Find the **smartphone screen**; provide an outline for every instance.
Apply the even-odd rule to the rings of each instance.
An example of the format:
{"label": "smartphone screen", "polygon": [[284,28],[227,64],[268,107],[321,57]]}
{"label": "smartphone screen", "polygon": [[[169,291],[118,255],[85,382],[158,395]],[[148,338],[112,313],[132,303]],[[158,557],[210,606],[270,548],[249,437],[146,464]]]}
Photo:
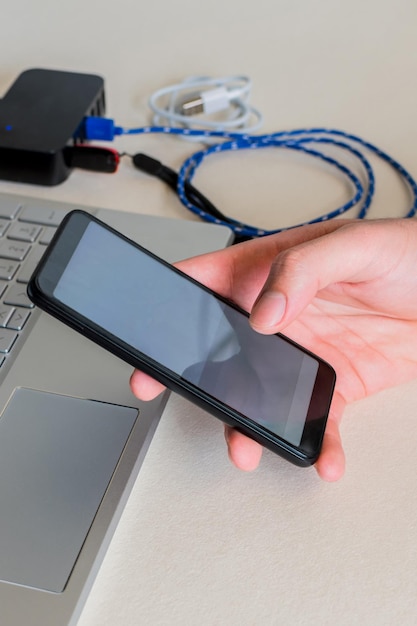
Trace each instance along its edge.
{"label": "smartphone screen", "polygon": [[[66,254],[60,255],[59,240],[53,247],[50,258],[43,271],[52,299],[131,347],[180,379],[266,431],[296,447],[302,442],[307,422],[320,420],[324,431],[326,412],[321,401],[320,415],[315,415],[312,399],[317,392],[318,374],[326,365],[316,357],[279,335],[262,335],[252,329],[246,315],[156,257],[94,220],[88,219],[72,238],[63,248]],[[328,377],[328,409],[333,381],[333,371],[327,366],[331,373]]]}

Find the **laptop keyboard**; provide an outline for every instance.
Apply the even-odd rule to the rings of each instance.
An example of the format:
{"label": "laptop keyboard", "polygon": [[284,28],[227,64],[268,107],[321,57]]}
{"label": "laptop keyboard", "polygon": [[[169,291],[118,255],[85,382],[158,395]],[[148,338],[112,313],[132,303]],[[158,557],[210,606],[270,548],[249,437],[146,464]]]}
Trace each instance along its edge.
{"label": "laptop keyboard", "polygon": [[40,200],[0,193],[0,369],[4,367],[19,346],[32,325],[30,321],[36,309],[26,294],[26,287],[33,271],[41,258],[57,227],[67,212],[75,207],[62,205]]}

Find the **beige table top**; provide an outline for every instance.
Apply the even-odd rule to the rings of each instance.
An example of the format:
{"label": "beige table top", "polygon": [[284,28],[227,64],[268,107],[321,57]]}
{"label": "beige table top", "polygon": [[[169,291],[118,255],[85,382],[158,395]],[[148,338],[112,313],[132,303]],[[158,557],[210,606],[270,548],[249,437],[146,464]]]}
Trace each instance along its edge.
{"label": "beige table top", "polygon": [[[322,484],[313,471],[296,469],[272,454],[266,453],[259,469],[249,476],[231,467],[226,457],[221,424],[179,398],[172,396],[79,622],[80,626],[189,624],[242,626],[290,624],[384,625],[417,623],[417,498],[417,381],[348,407],[342,428],[347,457],[347,475],[337,484]],[[254,81],[252,101],[265,114],[264,131],[316,126],[336,127],[358,134],[386,150],[417,176],[416,140],[417,82],[417,6],[413,0],[320,0],[272,0],[144,3],[137,0],[55,2],[51,0],[21,0],[2,8],[0,90],[4,92],[20,71],[34,66],[100,73],[105,79],[109,114],[126,126],[141,126],[150,119],[146,100],[153,90],[191,75],[248,74]],[[257,153],[226,155],[213,158],[198,172],[198,186],[225,212],[266,227],[288,224],[329,210],[346,199],[346,185],[323,166],[296,155],[268,150]],[[47,189],[0,182],[0,190],[181,218],[189,217],[172,193],[158,182],[141,175],[124,162],[117,175],[108,176],[76,171],[64,185]],[[409,200],[400,180],[383,164],[373,158],[378,184],[371,217],[405,215]],[[122,140],[117,146],[149,153],[177,169],[194,147],[173,137],[147,137]]]}

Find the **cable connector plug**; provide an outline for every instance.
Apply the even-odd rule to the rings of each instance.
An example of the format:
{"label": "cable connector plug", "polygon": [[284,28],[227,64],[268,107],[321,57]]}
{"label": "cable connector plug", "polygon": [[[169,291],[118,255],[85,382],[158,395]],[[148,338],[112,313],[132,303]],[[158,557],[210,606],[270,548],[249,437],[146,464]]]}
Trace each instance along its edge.
{"label": "cable connector plug", "polygon": [[115,136],[123,134],[123,129],[115,125],[113,119],[108,118],[90,116],[84,118],[83,123],[77,136],[83,140],[104,141],[113,141]]}
{"label": "cable connector plug", "polygon": [[209,89],[198,94],[194,97],[189,97],[183,102],[179,108],[179,112],[184,115],[189,116],[199,114],[208,114],[208,115],[225,110],[229,107],[230,100],[233,98],[233,94],[227,89],[223,87],[217,87],[219,88]]}
{"label": "cable connector plug", "polygon": [[97,172],[110,173],[116,172],[120,161],[120,154],[115,150],[108,148],[83,144],[77,144],[73,146],[67,146],[64,151],[65,159],[68,166]]}

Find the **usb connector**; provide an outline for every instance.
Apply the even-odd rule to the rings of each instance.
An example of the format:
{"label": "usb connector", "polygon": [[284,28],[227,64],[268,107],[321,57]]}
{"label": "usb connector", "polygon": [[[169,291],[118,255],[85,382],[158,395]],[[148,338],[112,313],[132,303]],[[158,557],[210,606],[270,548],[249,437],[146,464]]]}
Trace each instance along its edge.
{"label": "usb connector", "polygon": [[223,87],[218,87],[220,88],[209,89],[200,93],[182,103],[179,112],[183,115],[190,116],[198,114],[212,114],[224,110],[228,108],[233,97],[233,92]]}
{"label": "usb connector", "polygon": [[85,117],[81,126],[77,134],[76,139],[87,140],[113,141],[115,136],[123,134],[123,128],[116,126],[113,120],[109,118],[97,117],[92,116],[88,117]]}
{"label": "usb connector", "polygon": [[202,97],[199,96],[193,99],[185,101],[180,107],[180,113],[186,116],[190,116],[204,113],[204,105]]}

